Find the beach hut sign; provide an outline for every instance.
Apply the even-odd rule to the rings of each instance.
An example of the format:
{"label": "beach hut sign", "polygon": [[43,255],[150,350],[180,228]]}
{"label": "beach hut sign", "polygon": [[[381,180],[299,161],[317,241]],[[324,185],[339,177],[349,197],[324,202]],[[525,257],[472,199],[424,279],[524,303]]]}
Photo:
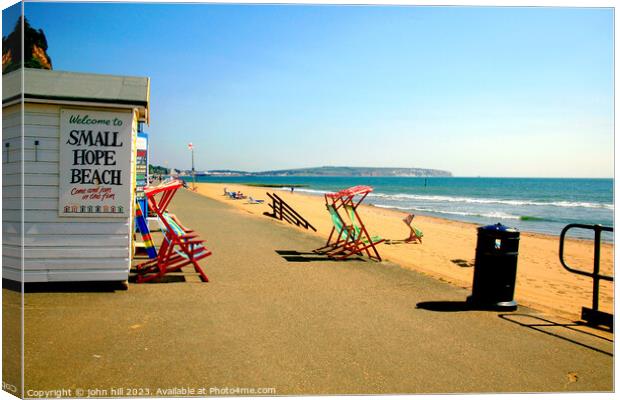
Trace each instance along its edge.
{"label": "beach hut sign", "polygon": [[97,217],[128,217],[131,209],[131,192],[132,180],[131,171],[132,129],[133,115],[129,112],[118,112],[75,109],[61,109],[60,131],[60,157],[59,216]]}

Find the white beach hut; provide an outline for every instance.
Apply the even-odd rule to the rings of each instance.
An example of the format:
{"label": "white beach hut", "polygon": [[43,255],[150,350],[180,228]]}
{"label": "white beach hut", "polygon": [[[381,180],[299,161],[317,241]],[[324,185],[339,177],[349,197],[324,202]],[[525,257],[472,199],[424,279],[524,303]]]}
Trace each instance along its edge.
{"label": "white beach hut", "polygon": [[2,151],[3,231],[2,278],[27,282],[64,281],[127,281],[131,261],[135,187],[136,136],[139,122],[149,122],[149,79],[145,77],[129,77],[27,69],[12,72],[3,76]]}

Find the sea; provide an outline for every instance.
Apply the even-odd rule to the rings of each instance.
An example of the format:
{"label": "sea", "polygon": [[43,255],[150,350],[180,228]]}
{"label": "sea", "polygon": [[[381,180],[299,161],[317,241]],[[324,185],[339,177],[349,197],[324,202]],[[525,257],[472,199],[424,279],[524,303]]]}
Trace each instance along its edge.
{"label": "sea", "polygon": [[[356,185],[370,185],[374,190],[364,201],[377,207],[400,210],[405,212],[473,223],[482,226],[500,223],[524,232],[542,233],[559,236],[563,228],[569,224],[601,225],[613,227],[614,217],[614,206],[613,179],[500,178],[474,177],[335,177],[197,176],[195,182],[244,183],[267,185],[303,185],[294,191],[318,196]],[[593,238],[592,231],[584,229],[570,229],[568,236],[583,238]],[[613,241],[613,233],[603,233],[603,241]]]}

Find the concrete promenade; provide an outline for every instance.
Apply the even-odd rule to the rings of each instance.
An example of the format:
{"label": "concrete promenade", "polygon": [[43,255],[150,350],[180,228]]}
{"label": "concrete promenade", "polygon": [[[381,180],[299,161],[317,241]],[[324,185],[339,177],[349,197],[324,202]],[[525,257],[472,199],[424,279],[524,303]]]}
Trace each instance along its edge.
{"label": "concrete promenade", "polygon": [[177,193],[170,210],[202,236],[213,255],[202,262],[211,282],[201,283],[188,267],[185,280],[151,284],[130,284],[127,291],[90,287],[79,292],[69,287],[38,287],[25,295],[25,391],[59,389],[100,390],[102,395],[171,395],[157,390],[206,390],[206,394],[218,394],[214,388],[274,388],[277,395],[300,394],[385,394],[580,391],[613,391],[613,344],[611,335],[574,326],[569,322],[521,308],[511,313],[464,311],[463,303],[469,292],[387,262],[333,262],[307,253],[323,242],[297,228],[263,217],[252,216],[223,204],[184,190]]}

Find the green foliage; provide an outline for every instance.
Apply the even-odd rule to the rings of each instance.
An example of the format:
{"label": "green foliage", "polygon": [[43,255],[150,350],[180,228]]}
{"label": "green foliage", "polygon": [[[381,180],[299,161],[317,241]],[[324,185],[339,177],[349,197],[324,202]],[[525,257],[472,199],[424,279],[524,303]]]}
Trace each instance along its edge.
{"label": "green foliage", "polygon": [[166,175],[170,174],[169,173],[169,169],[161,166],[157,166],[149,164],[149,174]]}
{"label": "green foliage", "polygon": [[52,64],[51,59],[47,53],[48,46],[46,38],[43,30],[33,28],[29,23],[27,19],[20,16],[12,32],[7,36],[2,38],[2,46],[3,50],[2,57],[3,74],[20,68],[22,61],[22,48],[21,44],[22,38],[22,22],[23,20],[24,38],[24,67],[28,68],[43,69],[52,69]]}

